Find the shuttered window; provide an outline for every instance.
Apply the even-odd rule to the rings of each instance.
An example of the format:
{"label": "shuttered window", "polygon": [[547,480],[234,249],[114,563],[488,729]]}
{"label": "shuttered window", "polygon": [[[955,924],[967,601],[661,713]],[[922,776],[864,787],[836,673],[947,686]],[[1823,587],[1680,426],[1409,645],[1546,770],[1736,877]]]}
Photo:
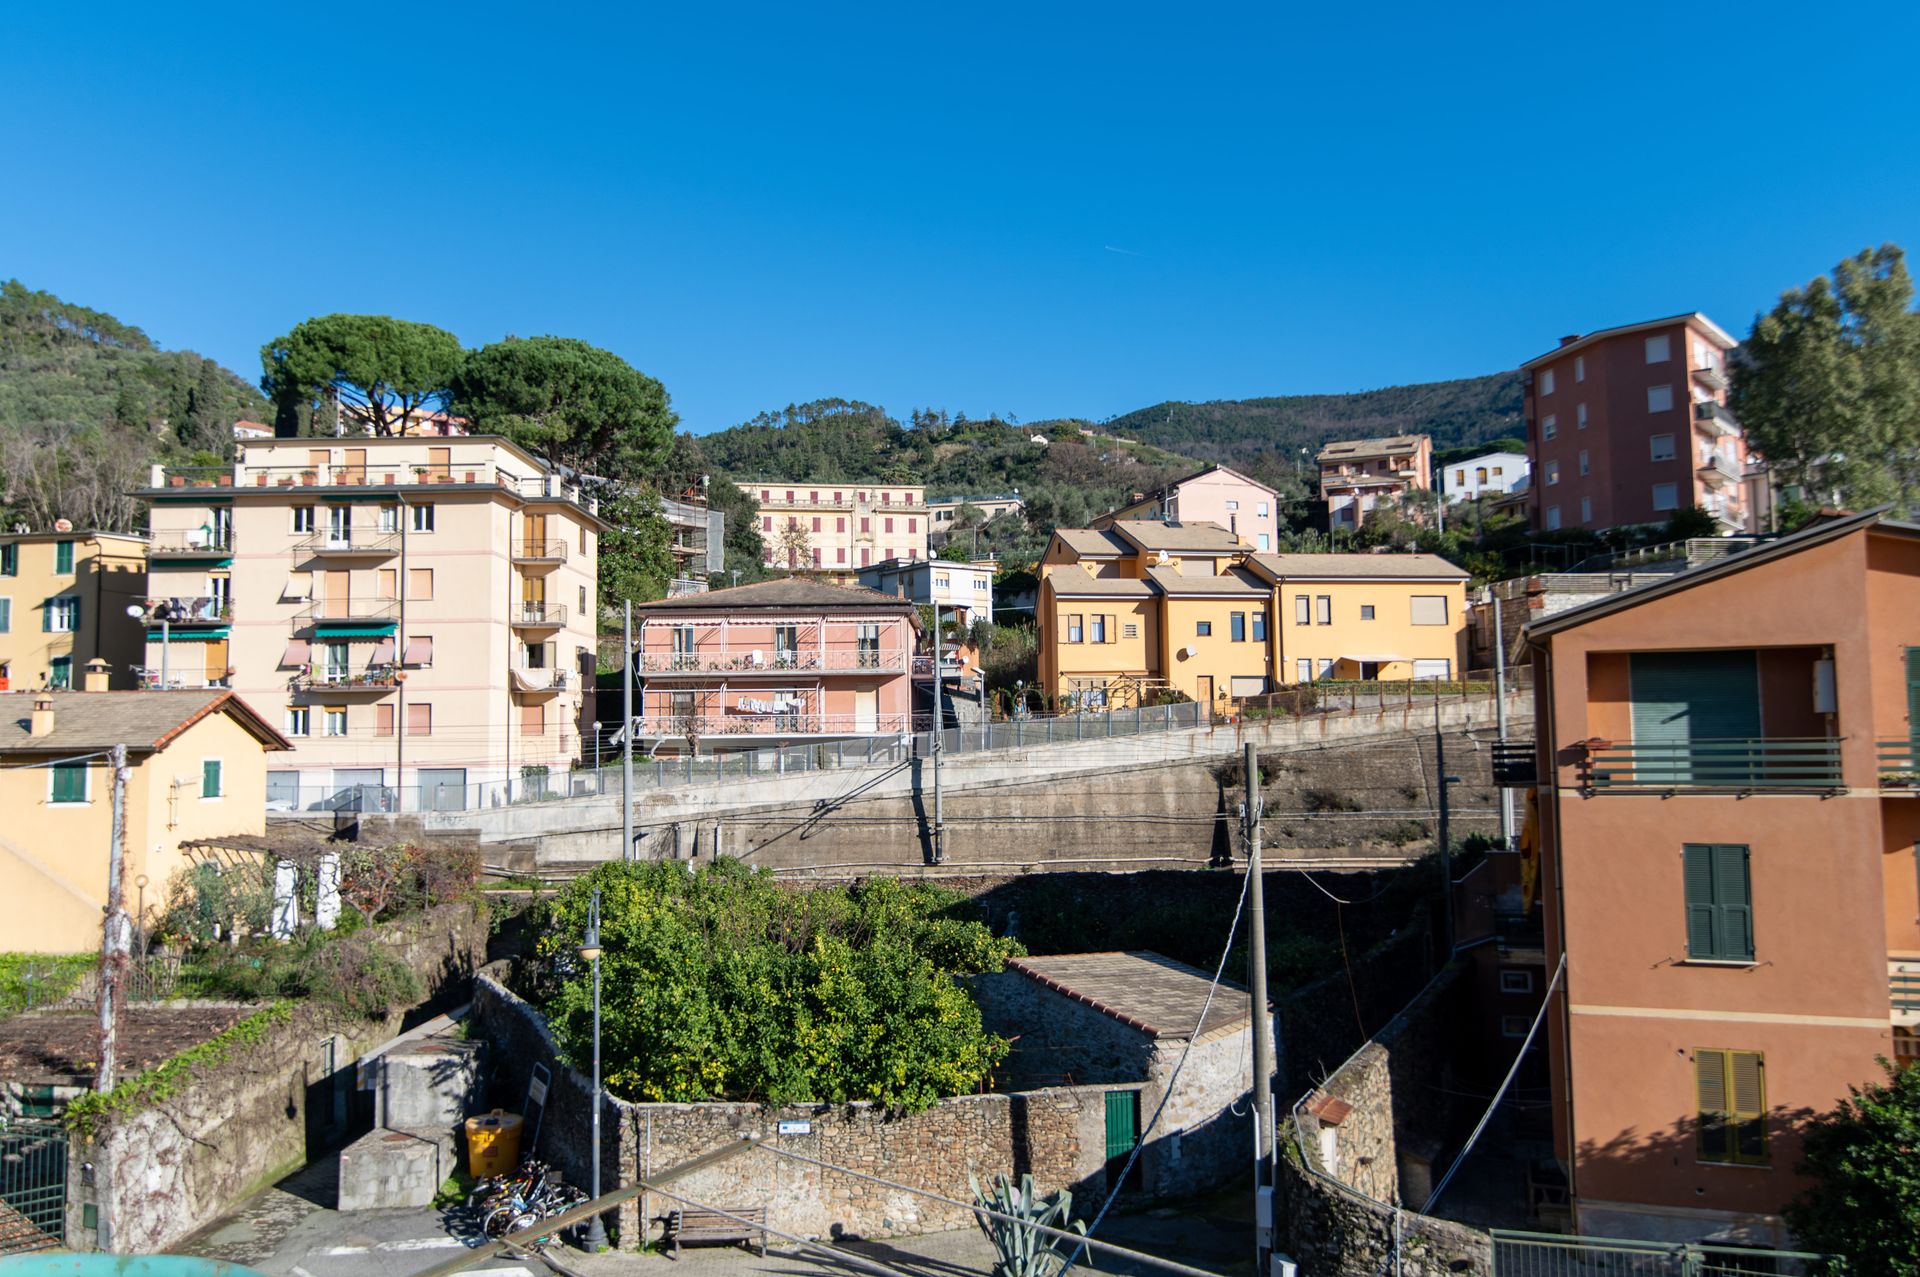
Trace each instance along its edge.
{"label": "shuttered window", "polygon": [[1908,698],[1910,739],[1920,743],[1920,647],[1908,647],[1906,653],[1907,694]]}
{"label": "shuttered window", "polygon": [[1748,846],[1725,844],[1688,844],[1683,849],[1688,957],[1692,959],[1726,961],[1752,961],[1755,955]]}
{"label": "shuttered window", "polygon": [[1444,625],[1448,623],[1447,600],[1445,596],[1411,596],[1411,623],[1417,625]]}
{"label": "shuttered window", "polygon": [[1316,596],[1316,623],[1324,625],[1332,623],[1331,596]]}
{"label": "shuttered window", "polygon": [[218,798],[223,796],[222,777],[222,761],[215,759],[203,760],[202,798]]}
{"label": "shuttered window", "polygon": [[1311,624],[1310,604],[1310,598],[1306,595],[1294,595],[1296,624],[1303,625]]}
{"label": "shuttered window", "polygon": [[[1751,650],[1634,654],[1630,659],[1631,716],[1634,745],[1639,748],[1634,770],[1641,780],[1688,784],[1693,779],[1695,752],[1687,748],[1692,742],[1753,739],[1761,736],[1757,655]],[[1741,767],[1722,750],[1713,758],[1712,771],[1716,783],[1739,783]]]}
{"label": "shuttered window", "polygon": [[1769,1160],[1766,1146],[1764,1058],[1761,1052],[1720,1049],[1698,1049],[1694,1052],[1699,1126],[1699,1157],[1702,1162],[1754,1165],[1767,1165]]}
{"label": "shuttered window", "polygon": [[56,803],[81,803],[87,801],[87,763],[59,763],[52,766],[50,801]]}

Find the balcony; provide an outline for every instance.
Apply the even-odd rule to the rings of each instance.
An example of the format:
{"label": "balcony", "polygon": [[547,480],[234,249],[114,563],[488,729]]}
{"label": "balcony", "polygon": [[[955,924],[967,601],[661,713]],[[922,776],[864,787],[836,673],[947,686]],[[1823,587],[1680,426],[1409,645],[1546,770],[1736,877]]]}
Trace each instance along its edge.
{"label": "balcony", "polygon": [[376,455],[363,463],[344,464],[238,465],[230,467],[152,467],[147,492],[202,488],[388,488],[427,485],[482,485],[509,490],[528,502],[564,502],[593,510],[597,503],[581,486],[555,474],[524,474],[485,462],[419,463],[383,460]]}
{"label": "balcony", "polygon": [[755,737],[770,738],[897,735],[913,730],[908,714],[852,715],[827,715],[799,712],[760,713],[711,713],[689,716],[662,715],[637,718],[639,737],[653,739],[730,739],[745,744]]}
{"label": "balcony", "polygon": [[1708,486],[1716,488],[1741,481],[1741,475],[1731,461],[1715,453],[1698,467],[1697,473]]}
{"label": "balcony", "polygon": [[371,665],[359,671],[322,667],[315,667],[297,674],[289,683],[295,692],[338,694],[372,694],[377,696],[396,689],[400,684],[400,670],[393,664]]}
{"label": "balcony", "polygon": [[525,630],[546,630],[563,628],[567,623],[568,612],[565,604],[548,604],[536,602],[523,602],[518,609],[510,614],[510,624],[515,628]]}
{"label": "balcony", "polygon": [[1587,793],[1770,792],[1836,792],[1844,789],[1841,774],[1841,741],[1833,738],[1734,738],[1665,742],[1615,742],[1596,740],[1583,744],[1582,783]]}
{"label": "balcony", "polygon": [[1730,381],[1718,367],[1709,366],[1691,369],[1691,375],[1694,380],[1714,391],[1725,391],[1730,387]]}
{"label": "balcony", "polygon": [[572,671],[564,667],[530,667],[523,665],[515,665],[510,668],[510,678],[513,692],[532,695],[545,695],[556,694],[567,689]]}
{"label": "balcony", "polygon": [[396,623],[400,605],[398,600],[386,598],[317,599],[296,614],[295,622],[302,626],[334,623],[363,626],[383,625],[390,627]]}
{"label": "balcony", "polygon": [[1920,794],[1920,740],[1905,737],[1877,741],[1876,748],[1879,782],[1883,791],[1908,794]]}
{"label": "balcony", "polygon": [[230,558],[233,552],[231,532],[200,528],[183,531],[162,531],[153,533],[150,538],[148,557],[150,561],[167,560],[218,560]]}
{"label": "balcony", "polygon": [[149,625],[149,637],[157,641],[162,635],[161,623],[174,630],[229,625],[234,617],[231,598],[202,596],[198,597],[170,597],[150,600]]}
{"label": "balcony", "polygon": [[398,554],[400,547],[400,533],[395,530],[363,529],[347,529],[322,532],[296,542],[295,551],[317,557],[336,558],[383,558]]}
{"label": "balcony", "polygon": [[1740,427],[1738,421],[1725,406],[1715,401],[1709,400],[1694,403],[1694,422],[1696,427],[1715,437],[1726,437],[1737,433]]}
{"label": "balcony", "polygon": [[512,563],[524,569],[549,570],[564,563],[569,555],[566,540],[515,539],[510,545],[510,555]]}
{"label": "balcony", "polygon": [[1911,1029],[1920,1028],[1920,959],[1904,959],[1890,958],[1888,962],[1890,1007],[1894,1024]]}
{"label": "balcony", "polygon": [[202,671],[169,668],[164,672],[160,666],[147,667],[133,667],[131,672],[136,676],[139,690],[191,690],[230,689],[232,680],[229,676],[208,676]]}
{"label": "balcony", "polygon": [[829,644],[822,648],[674,651],[642,651],[636,655],[638,672],[658,674],[694,674],[779,675],[802,671],[809,673],[907,672],[909,666],[906,651],[867,646]]}

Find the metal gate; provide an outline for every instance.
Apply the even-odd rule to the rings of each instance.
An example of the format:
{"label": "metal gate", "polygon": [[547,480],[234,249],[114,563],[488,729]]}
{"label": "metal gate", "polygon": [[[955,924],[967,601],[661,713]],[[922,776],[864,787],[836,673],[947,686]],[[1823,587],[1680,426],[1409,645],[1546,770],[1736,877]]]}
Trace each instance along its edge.
{"label": "metal gate", "polygon": [[1756,1277],[1763,1274],[1784,1277],[1818,1277],[1834,1269],[1835,1257],[1822,1254],[1727,1245],[1654,1243],[1629,1240],[1492,1230],[1494,1277]]}
{"label": "metal gate", "polygon": [[65,1242],[68,1151],[66,1132],[56,1123],[18,1120],[0,1127],[0,1255],[15,1254],[61,1246]]}

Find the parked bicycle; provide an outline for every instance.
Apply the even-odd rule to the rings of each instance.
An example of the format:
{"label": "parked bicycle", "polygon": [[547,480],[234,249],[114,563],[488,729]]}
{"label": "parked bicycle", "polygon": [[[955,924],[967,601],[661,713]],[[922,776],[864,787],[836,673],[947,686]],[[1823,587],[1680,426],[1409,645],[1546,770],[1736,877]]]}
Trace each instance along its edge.
{"label": "parked bicycle", "polygon": [[539,1159],[527,1157],[510,1173],[479,1181],[469,1199],[469,1204],[480,1219],[483,1233],[491,1239],[532,1227],[542,1220],[556,1216],[586,1202],[588,1198],[584,1191],[565,1182],[561,1174]]}

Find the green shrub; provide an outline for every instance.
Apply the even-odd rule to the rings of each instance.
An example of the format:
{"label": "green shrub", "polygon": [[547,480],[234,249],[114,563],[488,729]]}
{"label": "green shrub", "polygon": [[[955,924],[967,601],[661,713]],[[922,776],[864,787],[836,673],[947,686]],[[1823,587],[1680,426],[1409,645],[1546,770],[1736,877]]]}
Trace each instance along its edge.
{"label": "green shrub", "polygon": [[0,1015],[15,1013],[55,1001],[71,992],[84,974],[99,964],[98,954],[62,954],[0,953]]}

